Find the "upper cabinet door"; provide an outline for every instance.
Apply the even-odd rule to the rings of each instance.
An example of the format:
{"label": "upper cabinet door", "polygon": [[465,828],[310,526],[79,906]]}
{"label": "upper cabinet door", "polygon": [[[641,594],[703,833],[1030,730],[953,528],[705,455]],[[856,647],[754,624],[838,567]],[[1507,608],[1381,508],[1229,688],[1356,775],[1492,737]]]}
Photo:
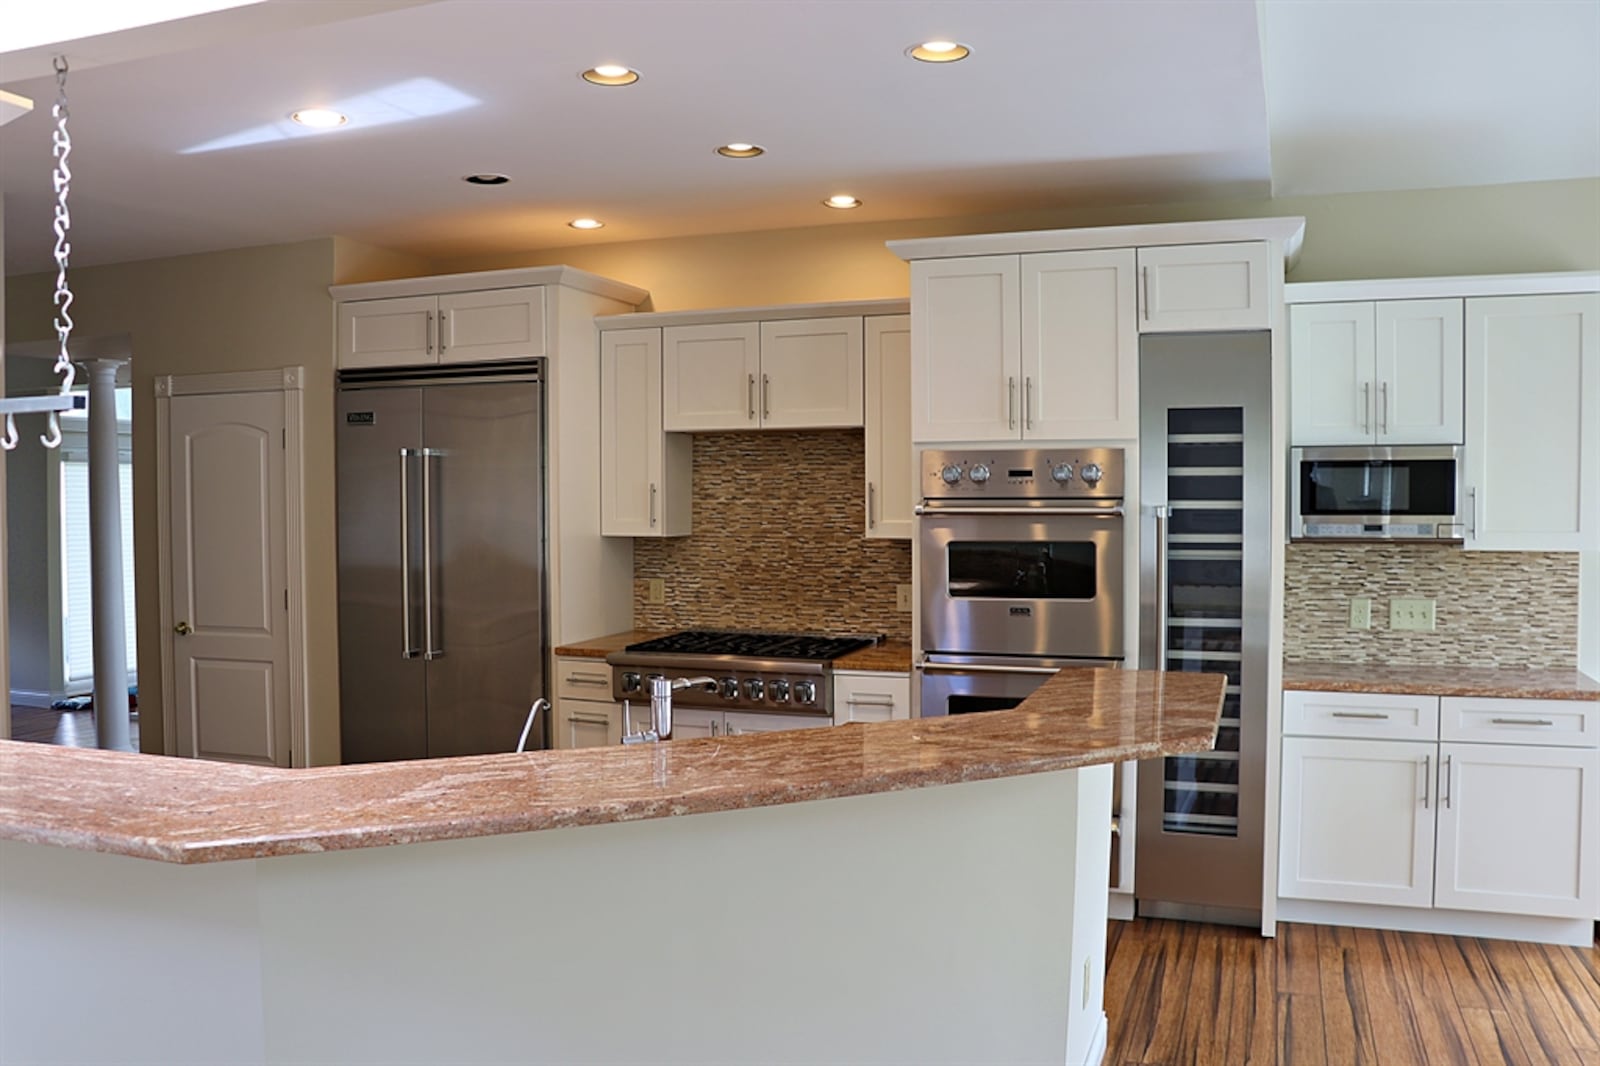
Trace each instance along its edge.
{"label": "upper cabinet door", "polygon": [[659,536],[659,497],[662,478],[661,381],[661,334],[658,328],[602,331],[600,342],[601,374],[600,442],[601,528],[602,535]]}
{"label": "upper cabinet door", "polygon": [[910,316],[869,316],[865,321],[865,390],[866,537],[908,539],[912,536],[912,515],[914,482],[910,420],[911,336]]}
{"label": "upper cabinet door", "polygon": [[338,366],[343,368],[398,366],[438,363],[436,343],[438,297],[422,296],[344,302],[339,305]]}
{"label": "upper cabinet door", "polygon": [[438,297],[439,313],[438,333],[440,361],[444,363],[460,363],[542,357],[547,353],[545,318],[545,294],[542,285],[493,290],[444,294]]}
{"label": "upper cabinet door", "polygon": [[1138,335],[1136,321],[1135,250],[1113,249],[1025,255],[1021,261],[1021,417],[1023,438],[1045,440],[1133,438],[1138,436]]}
{"label": "upper cabinet door", "polygon": [[756,322],[693,326],[670,326],[663,329],[663,424],[666,431],[675,432],[752,429],[759,427],[758,391],[760,371],[760,326]]}
{"label": "upper cabinet door", "polygon": [[1373,302],[1363,302],[1292,305],[1289,309],[1290,339],[1291,441],[1295,446],[1373,443],[1374,436],[1375,376],[1375,323]]}
{"label": "upper cabinet door", "polygon": [[1460,444],[1463,440],[1463,300],[1456,299],[1380,301],[1376,305],[1376,373],[1377,393],[1374,409],[1378,444]]}
{"label": "upper cabinet door", "polygon": [[1469,298],[1466,302],[1466,423],[1467,549],[1577,551],[1600,549],[1600,293]]}
{"label": "upper cabinet door", "polygon": [[1141,332],[1177,332],[1217,330],[1262,329],[1271,328],[1268,275],[1271,259],[1269,243],[1262,241],[1151,247],[1137,250],[1144,299],[1138,325]]}
{"label": "upper cabinet door", "polygon": [[860,316],[762,322],[760,327],[759,421],[764,428],[849,428],[863,425],[863,325]]}
{"label": "upper cabinet door", "polygon": [[1020,436],[1020,260],[1015,254],[916,261],[912,263],[913,368],[912,438],[919,442],[991,441],[1017,440]]}

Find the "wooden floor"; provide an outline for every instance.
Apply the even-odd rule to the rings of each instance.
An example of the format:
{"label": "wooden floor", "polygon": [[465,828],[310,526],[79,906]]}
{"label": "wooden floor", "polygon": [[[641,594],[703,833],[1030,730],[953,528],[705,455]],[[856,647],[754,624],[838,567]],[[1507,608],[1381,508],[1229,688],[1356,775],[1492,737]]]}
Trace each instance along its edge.
{"label": "wooden floor", "polygon": [[[11,705],[11,737],[16,740],[80,747],[96,747],[96,729],[93,711],[62,711]],[[130,738],[133,748],[137,751],[139,743],[139,720],[135,715],[130,722]]]}
{"label": "wooden floor", "polygon": [[1256,930],[1142,919],[1110,923],[1106,999],[1110,1033],[1105,1066],[1205,1066],[1405,1064],[1436,1066],[1507,1064],[1600,1066],[1600,948],[1551,947],[1503,941],[1284,924],[1275,940],[1261,939]]}

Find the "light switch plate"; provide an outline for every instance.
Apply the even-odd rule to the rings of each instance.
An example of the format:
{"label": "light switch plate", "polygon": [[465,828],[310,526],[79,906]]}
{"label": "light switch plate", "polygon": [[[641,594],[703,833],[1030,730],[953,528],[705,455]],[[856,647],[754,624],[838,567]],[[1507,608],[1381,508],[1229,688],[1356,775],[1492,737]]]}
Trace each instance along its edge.
{"label": "light switch plate", "polygon": [[913,588],[911,584],[896,584],[896,610],[900,612],[910,612],[912,608]]}
{"label": "light switch plate", "polygon": [[655,605],[665,604],[665,584],[664,579],[656,578],[647,580],[647,603]]}
{"label": "light switch plate", "polygon": [[1348,607],[1348,628],[1352,630],[1367,630],[1371,628],[1372,620],[1372,599],[1368,597],[1354,597],[1349,600]]}
{"label": "light switch plate", "polygon": [[1390,619],[1389,626],[1391,630],[1431,631],[1435,629],[1435,600],[1424,598],[1391,598],[1390,603]]}

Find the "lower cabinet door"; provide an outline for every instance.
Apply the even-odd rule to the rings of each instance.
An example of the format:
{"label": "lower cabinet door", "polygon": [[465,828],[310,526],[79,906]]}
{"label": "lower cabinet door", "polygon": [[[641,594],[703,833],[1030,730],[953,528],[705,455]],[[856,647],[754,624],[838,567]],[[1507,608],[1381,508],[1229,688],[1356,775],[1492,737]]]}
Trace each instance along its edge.
{"label": "lower cabinet door", "polygon": [[1286,737],[1283,741],[1282,794],[1279,893],[1282,897],[1422,907],[1432,905],[1435,822],[1431,790],[1437,745],[1425,742]]}
{"label": "lower cabinet door", "polygon": [[672,740],[704,738],[719,735],[722,731],[724,712],[675,708],[673,712]]}
{"label": "lower cabinet door", "polygon": [[1438,842],[1435,905],[1442,908],[1583,919],[1600,915],[1600,750],[1480,744],[1440,744]]}
{"label": "lower cabinet door", "polygon": [[558,748],[579,748],[620,744],[621,730],[621,705],[616,703],[586,700],[560,699],[557,705],[554,745]]}
{"label": "lower cabinet door", "polygon": [[729,712],[726,716],[725,728],[728,735],[783,731],[808,728],[828,727],[832,725],[832,719],[828,717],[776,714]]}

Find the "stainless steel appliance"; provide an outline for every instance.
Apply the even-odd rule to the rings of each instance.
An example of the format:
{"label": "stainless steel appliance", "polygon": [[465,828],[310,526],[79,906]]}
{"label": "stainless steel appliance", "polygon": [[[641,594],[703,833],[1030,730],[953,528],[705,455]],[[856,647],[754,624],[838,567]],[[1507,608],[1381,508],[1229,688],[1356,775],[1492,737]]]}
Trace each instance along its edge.
{"label": "stainless steel appliance", "polygon": [[831,717],[832,660],[875,643],[875,638],[690,630],[634,644],[606,657],[613,670],[613,699],[637,702],[649,699],[648,681],[656,677],[675,681],[707,674],[717,681],[714,692],[689,689],[675,695],[676,707]]}
{"label": "stainless steel appliance", "polygon": [[1260,919],[1262,884],[1271,533],[1269,496],[1274,465],[1270,452],[1271,346],[1268,332],[1145,335],[1140,340],[1141,514],[1149,526],[1141,539],[1140,660],[1144,669],[1219,672],[1227,675],[1225,705],[1214,752],[1145,761],[1139,765],[1134,889],[1141,913],[1252,924]]}
{"label": "stainless steel appliance", "polygon": [[338,530],[341,732],[344,761],[359,762],[509,751],[534,699],[545,696],[546,624],[542,363],[469,367],[441,373],[410,369],[343,371],[339,377],[336,438]]}
{"label": "stainless steel appliance", "polygon": [[1064,665],[1119,666],[1123,656],[1123,450],[1064,446],[1044,449],[928,450],[921,453],[922,503],[917,507],[921,606],[920,712],[923,717],[1012,707]]}
{"label": "stainless steel appliance", "polygon": [[1462,542],[1466,529],[1461,448],[1453,445],[1421,445],[1413,446],[1335,446],[1292,449],[1291,537],[1295,539],[1411,539],[1435,542]]}

